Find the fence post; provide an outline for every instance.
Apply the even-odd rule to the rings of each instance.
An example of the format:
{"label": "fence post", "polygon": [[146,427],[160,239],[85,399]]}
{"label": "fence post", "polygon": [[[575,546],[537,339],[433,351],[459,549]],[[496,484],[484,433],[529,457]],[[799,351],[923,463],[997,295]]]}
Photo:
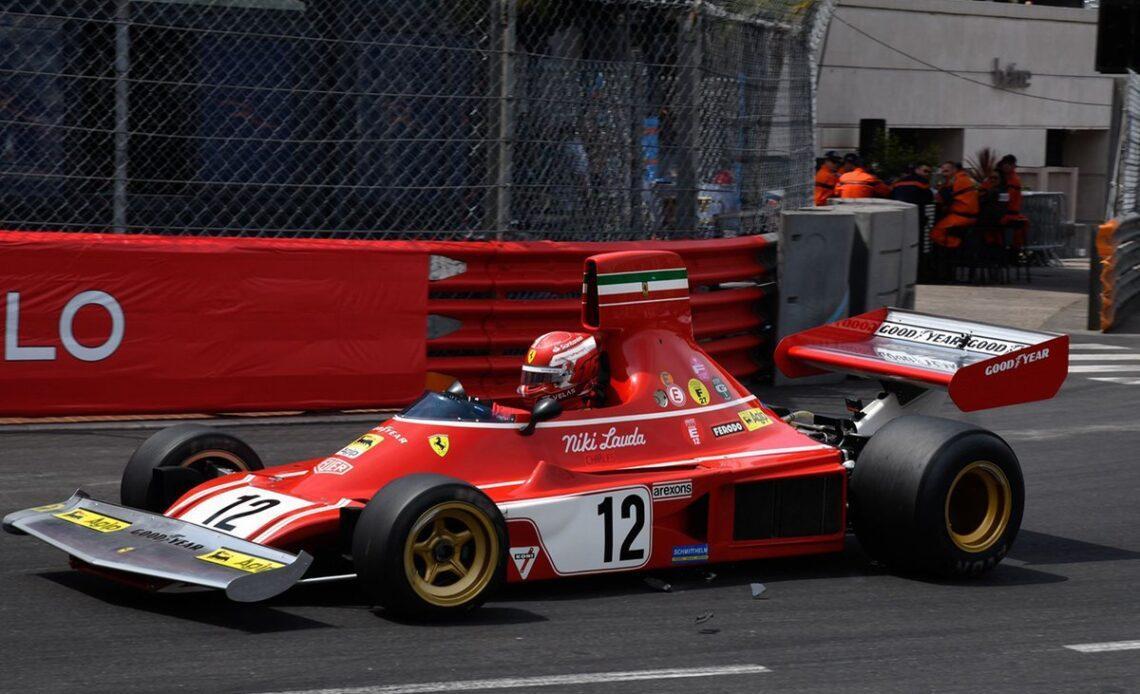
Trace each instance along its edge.
{"label": "fence post", "polygon": [[115,99],[114,114],[114,162],[112,208],[112,225],[114,233],[125,233],[127,226],[127,199],[129,151],[129,77],[130,59],[129,8],[130,0],[116,0],[115,25],[114,95]]}
{"label": "fence post", "polygon": [[513,149],[515,121],[515,67],[517,8],[517,0],[499,0],[499,96],[497,165],[495,235],[497,240],[503,240],[504,234],[510,230],[511,220]]}
{"label": "fence post", "polygon": [[1098,251],[1097,240],[1099,227],[1094,225],[1089,236],[1089,246],[1088,253],[1090,266],[1088,282],[1087,329],[1091,331],[1097,331],[1101,330],[1100,309],[1100,297],[1102,289],[1101,282],[1101,261]]}
{"label": "fence post", "polygon": [[703,17],[703,0],[695,0],[692,8],[680,16],[678,29],[680,46],[678,61],[679,72],[676,93],[676,106],[673,110],[673,120],[675,128],[678,173],[676,185],[676,214],[674,222],[675,230],[694,231],[697,225],[697,205],[699,182],[700,154],[700,99]]}

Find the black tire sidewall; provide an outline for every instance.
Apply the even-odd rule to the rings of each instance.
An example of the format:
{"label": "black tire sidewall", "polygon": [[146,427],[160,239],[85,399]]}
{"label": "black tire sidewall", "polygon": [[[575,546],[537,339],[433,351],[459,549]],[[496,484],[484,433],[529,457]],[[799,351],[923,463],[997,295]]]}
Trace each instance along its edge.
{"label": "black tire sidewall", "polygon": [[123,472],[120,487],[120,498],[123,505],[159,513],[167,510],[154,484],[154,469],[161,467],[177,466],[190,457],[205,450],[221,450],[231,453],[241,459],[249,471],[262,470],[264,466],[260,458],[250,446],[236,436],[211,427],[195,424],[180,424],[160,430],[144,441],[132,455]]}
{"label": "black tire sidewall", "polygon": [[[872,437],[856,462],[850,485],[850,502],[852,521],[857,537],[869,555],[895,568],[906,570],[920,570],[951,577],[977,575],[994,567],[1008,552],[1019,529],[1024,509],[1024,482],[1016,456],[1007,444],[994,433],[965,423],[940,418],[912,415],[894,419]],[[1009,480],[1012,504],[1009,519],[1001,537],[984,552],[966,552],[955,544],[946,525],[945,504],[950,487],[960,471],[973,462],[985,460],[998,466]]]}
{"label": "black tire sidewall", "polygon": [[[977,576],[995,567],[1008,553],[1019,530],[1024,510],[1024,483],[1019,464],[1009,446],[995,434],[983,430],[956,438],[947,444],[927,469],[915,508],[915,526],[921,539],[916,553],[919,566],[927,571],[944,576]],[[1010,486],[1012,504],[1008,521],[1003,533],[992,546],[981,552],[968,552],[958,547],[951,537],[946,520],[946,499],[952,484],[962,470],[975,461],[986,461],[995,465],[1005,474]]]}
{"label": "black tire sidewall", "polygon": [[[381,488],[368,503],[358,519],[353,533],[352,552],[359,582],[366,595],[386,610],[400,617],[414,619],[438,619],[461,615],[478,607],[505,582],[508,541],[505,521],[497,506],[481,491],[461,480],[437,474],[414,474],[397,479]],[[416,592],[407,579],[404,564],[404,549],[408,534],[418,519],[431,507],[451,501],[467,502],[489,517],[498,539],[499,550],[493,577],[479,594],[464,604],[451,607],[441,607],[427,602]]]}

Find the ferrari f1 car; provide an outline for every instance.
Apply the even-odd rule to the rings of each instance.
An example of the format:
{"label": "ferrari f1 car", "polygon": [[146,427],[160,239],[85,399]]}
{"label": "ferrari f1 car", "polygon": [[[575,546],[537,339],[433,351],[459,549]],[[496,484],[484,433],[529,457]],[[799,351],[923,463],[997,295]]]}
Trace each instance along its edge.
{"label": "ferrari f1 car", "polygon": [[190,585],[221,589],[238,602],[268,599],[301,581],[355,578],[379,605],[408,618],[459,614],[478,606],[500,585],[606,572],[629,571],[841,551],[849,528],[872,556],[893,567],[964,578],[992,569],[1010,549],[1021,521],[1025,486],[1016,456],[1001,437],[973,425],[922,415],[945,394],[962,410],[969,411],[1053,397],[1067,374],[1068,338],[886,308],[794,335],[778,344],[776,366],[791,377],[837,370],[879,379],[883,390],[871,403],[848,402],[849,414],[836,417],[764,405],[694,342],[685,266],[669,252],[625,252],[593,256],[585,262],[582,322],[604,351],[608,375],[605,406],[570,412],[548,397],[510,421],[456,384],[446,392],[427,392],[405,410],[326,457],[264,469],[256,453],[233,435],[203,426],[182,424],[154,434],[132,455],[121,480],[121,506],[96,500],[79,491],[66,501],[12,513],[2,520],[7,531],[32,535],[67,552],[76,568],[152,589]]}

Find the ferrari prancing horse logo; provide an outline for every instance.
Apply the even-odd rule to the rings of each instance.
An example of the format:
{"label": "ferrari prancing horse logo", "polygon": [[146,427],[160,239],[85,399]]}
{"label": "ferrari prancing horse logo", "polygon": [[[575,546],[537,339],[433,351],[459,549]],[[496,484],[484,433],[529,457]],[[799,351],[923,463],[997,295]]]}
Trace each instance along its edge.
{"label": "ferrari prancing horse logo", "polygon": [[450,447],[449,436],[445,434],[435,434],[428,437],[431,448],[434,452],[442,458],[446,456]]}

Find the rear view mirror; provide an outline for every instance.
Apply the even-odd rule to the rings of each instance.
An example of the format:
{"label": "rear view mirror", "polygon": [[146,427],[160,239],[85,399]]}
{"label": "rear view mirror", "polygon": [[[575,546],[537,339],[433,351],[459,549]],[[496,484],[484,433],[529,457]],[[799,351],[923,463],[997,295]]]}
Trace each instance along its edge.
{"label": "rear view mirror", "polygon": [[527,436],[532,435],[538,422],[551,420],[562,414],[563,408],[559,401],[551,397],[543,397],[537,401],[532,410],[530,420],[525,427],[519,430],[520,435]]}
{"label": "rear view mirror", "polygon": [[446,393],[459,397],[466,397],[465,389],[459,380],[455,380],[447,389]]}

